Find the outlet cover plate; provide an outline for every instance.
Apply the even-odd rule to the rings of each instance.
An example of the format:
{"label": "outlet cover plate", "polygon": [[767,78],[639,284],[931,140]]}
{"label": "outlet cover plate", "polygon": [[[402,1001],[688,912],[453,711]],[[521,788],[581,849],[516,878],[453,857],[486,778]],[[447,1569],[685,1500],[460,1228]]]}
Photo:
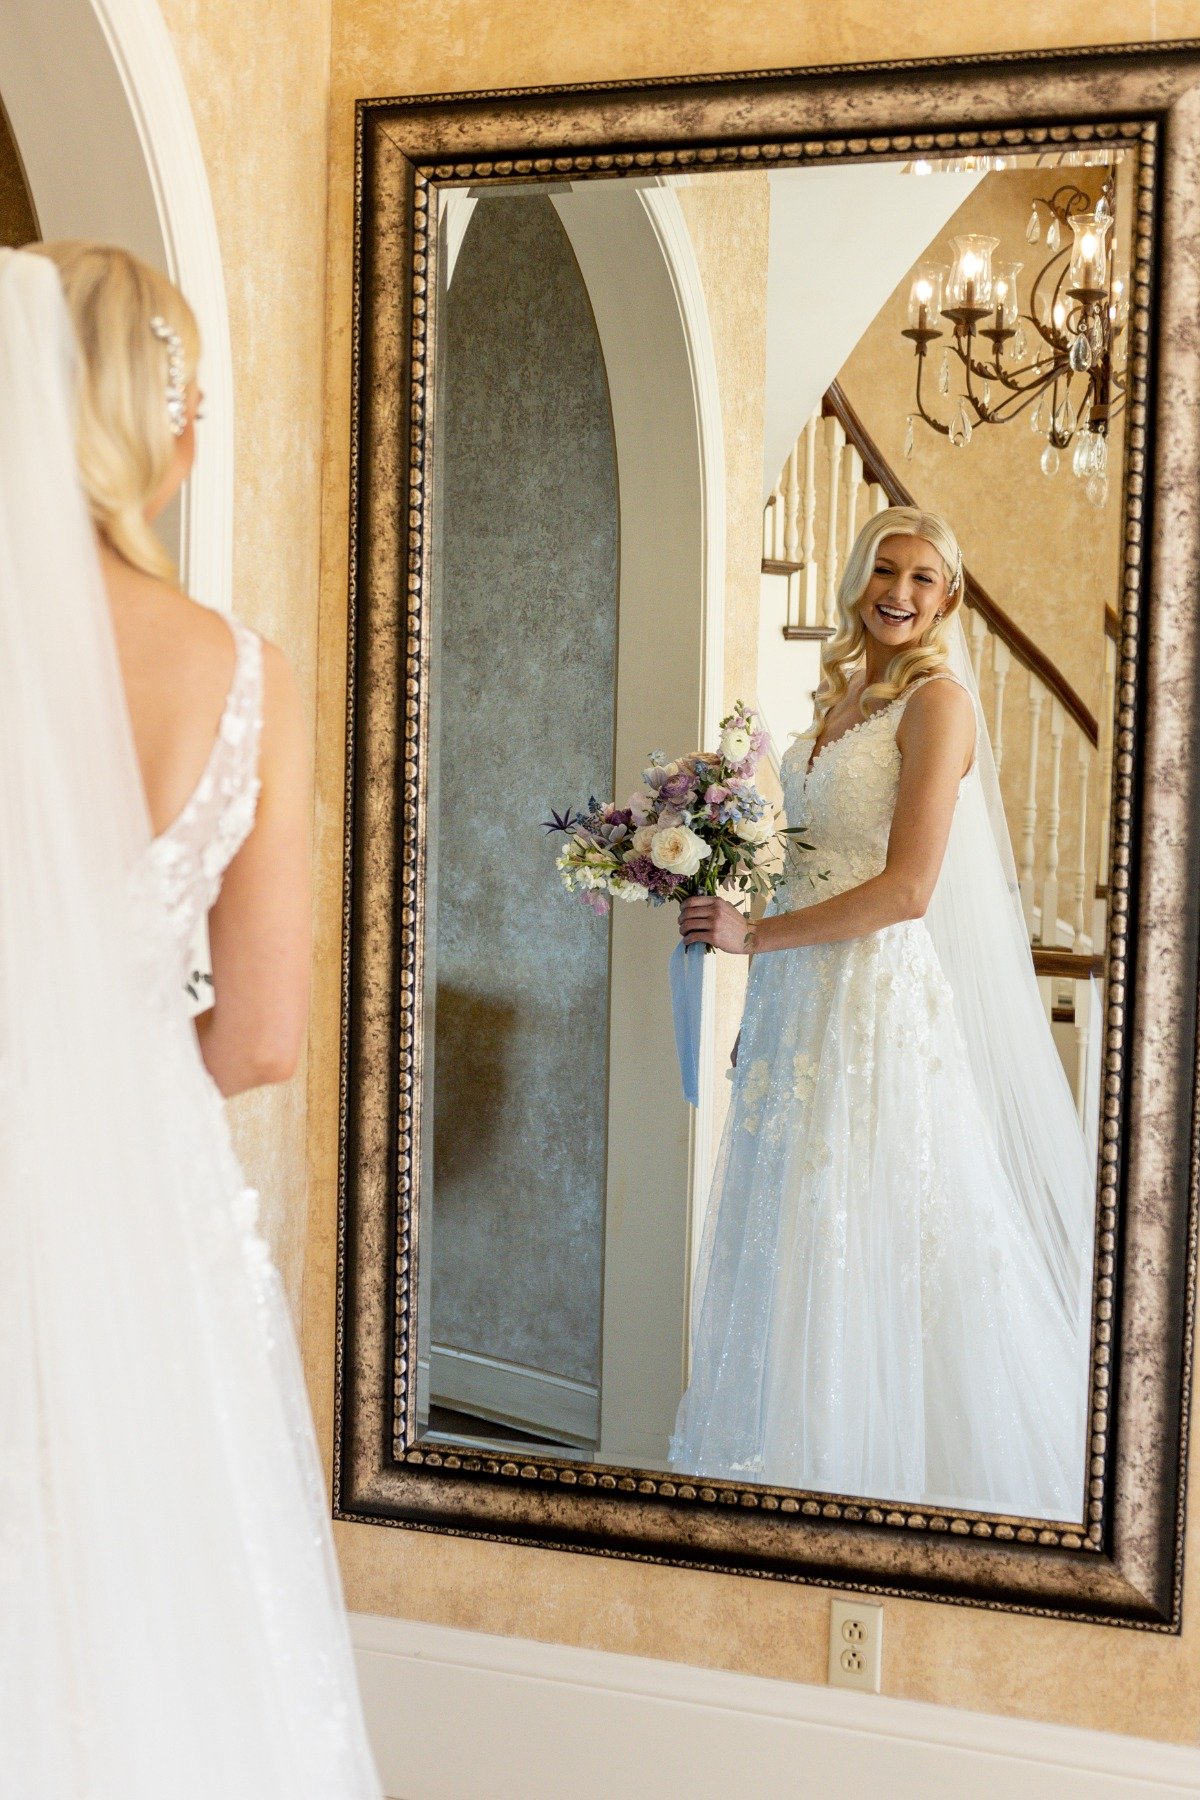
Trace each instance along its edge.
{"label": "outlet cover plate", "polygon": [[881,1680],[883,1606],[863,1600],[834,1598],[831,1603],[828,1684],[877,1694],[880,1690]]}

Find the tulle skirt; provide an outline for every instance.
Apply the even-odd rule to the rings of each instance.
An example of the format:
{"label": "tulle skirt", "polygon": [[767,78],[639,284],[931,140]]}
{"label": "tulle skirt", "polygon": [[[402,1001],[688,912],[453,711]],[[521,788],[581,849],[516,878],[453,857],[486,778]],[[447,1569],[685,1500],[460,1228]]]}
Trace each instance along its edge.
{"label": "tulle skirt", "polygon": [[[120,1159],[99,1110],[100,1078],[57,1098],[63,1147],[50,1168],[5,1166],[0,1173],[5,1265],[0,1404],[7,1458],[0,1482],[0,1800],[348,1800],[379,1800],[380,1790],[364,1726],[303,1372],[281,1284],[256,1225],[257,1195],[247,1187],[233,1151],[220,1099],[199,1062],[189,1028],[163,1036],[141,1143]],[[85,1201],[68,1231],[63,1186],[69,1177]],[[118,1166],[132,1176],[117,1190],[109,1179]],[[168,1129],[169,1158],[153,1148]]]}
{"label": "tulle skirt", "polygon": [[731,1101],[707,1213],[694,1303],[691,1378],[679,1409],[670,1462],[679,1470],[790,1487],[1039,1517],[1080,1518],[1083,1500],[1086,1351],[1078,1310],[1057,1293],[1002,1166],[975,1092],[952,998],[925,924],[918,919],[849,942],[764,954],[752,966]]}

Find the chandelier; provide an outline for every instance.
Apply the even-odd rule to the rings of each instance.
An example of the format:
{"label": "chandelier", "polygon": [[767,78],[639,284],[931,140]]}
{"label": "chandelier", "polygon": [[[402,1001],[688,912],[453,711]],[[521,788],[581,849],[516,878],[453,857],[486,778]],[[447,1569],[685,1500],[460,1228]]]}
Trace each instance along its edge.
{"label": "chandelier", "polygon": [[[957,448],[966,448],[978,427],[1007,424],[1029,410],[1033,433],[1044,442],[1039,463],[1046,477],[1056,474],[1066,451],[1092,505],[1104,506],[1108,490],[1107,430],[1124,405],[1126,371],[1116,352],[1129,316],[1125,284],[1114,273],[1115,173],[1111,165],[1095,200],[1072,182],[1061,183],[1048,198],[1034,199],[1025,235],[1030,246],[1041,243],[1043,216],[1048,257],[1032,283],[1028,311],[1021,311],[1018,284],[1024,262],[998,259],[999,238],[971,232],[951,238],[952,264],[919,263],[912,278],[904,336],[915,344],[915,411],[907,417],[904,455],[912,457],[917,416]],[[936,383],[940,395],[949,397],[957,375],[961,387],[946,423],[929,410],[926,400],[926,365],[931,349],[944,338]]]}

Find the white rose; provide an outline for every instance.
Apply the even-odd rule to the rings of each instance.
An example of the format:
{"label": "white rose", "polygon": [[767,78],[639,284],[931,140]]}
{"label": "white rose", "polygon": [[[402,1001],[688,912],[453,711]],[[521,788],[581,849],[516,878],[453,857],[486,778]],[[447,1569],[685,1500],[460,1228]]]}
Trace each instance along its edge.
{"label": "white rose", "polygon": [[632,837],[632,846],[633,854],[640,857],[651,855],[651,847],[658,830],[656,826],[644,825],[635,830]]}
{"label": "white rose", "polygon": [[733,826],[734,834],[743,841],[752,845],[763,845],[774,835],[775,826],[773,813],[769,808],[759,819],[739,819]]}
{"label": "white rose", "polygon": [[696,874],[702,861],[711,855],[710,847],[695,833],[685,826],[677,825],[656,832],[651,843],[650,856],[656,866],[674,874],[689,878]]}
{"label": "white rose", "polygon": [[748,756],[751,746],[751,738],[749,732],[740,727],[728,727],[722,734],[720,746],[722,756],[729,764],[739,764]]}

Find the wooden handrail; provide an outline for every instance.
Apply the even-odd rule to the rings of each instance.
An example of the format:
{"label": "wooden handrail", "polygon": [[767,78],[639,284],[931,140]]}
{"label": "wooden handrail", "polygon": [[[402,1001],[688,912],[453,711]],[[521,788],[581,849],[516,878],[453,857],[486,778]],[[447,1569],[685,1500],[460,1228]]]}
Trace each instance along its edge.
{"label": "wooden handrail", "polygon": [[1063,948],[1049,946],[1031,945],[1031,951],[1035,972],[1039,976],[1056,976],[1062,979],[1085,979],[1092,976],[1103,977],[1105,965],[1105,956],[1080,954]]}
{"label": "wooden handrail", "polygon": [[[1073,687],[1033,641],[1004,612],[968,569],[964,569],[967,602],[984,617],[991,629],[1035,674],[1075,721],[1094,748],[1098,745],[1099,735],[1096,718]],[[822,415],[837,417],[862,460],[864,481],[882,487],[892,505],[913,507],[919,505],[889,465],[838,382],[834,381],[822,399]]]}

